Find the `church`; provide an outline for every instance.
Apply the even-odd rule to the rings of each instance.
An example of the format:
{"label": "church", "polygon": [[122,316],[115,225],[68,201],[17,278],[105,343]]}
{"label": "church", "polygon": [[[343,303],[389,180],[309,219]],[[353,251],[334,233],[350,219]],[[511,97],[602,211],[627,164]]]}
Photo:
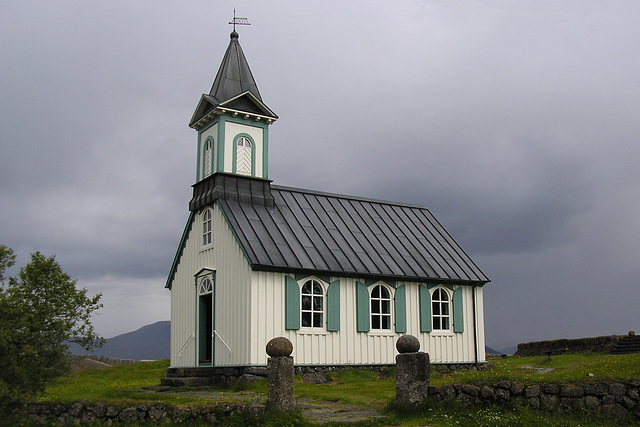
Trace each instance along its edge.
{"label": "church", "polygon": [[203,94],[188,125],[197,132],[196,173],[188,219],[165,286],[171,291],[171,368],[261,367],[266,365],[265,343],[281,335],[292,341],[296,366],[366,366],[395,364],[395,341],[405,333],[418,337],[422,350],[429,353],[432,364],[477,364],[485,362],[483,286],[490,281],[436,219],[427,208],[405,204],[274,185],[269,179],[269,145],[283,142],[269,140],[269,128],[278,118],[261,97],[235,29],[209,94]]}

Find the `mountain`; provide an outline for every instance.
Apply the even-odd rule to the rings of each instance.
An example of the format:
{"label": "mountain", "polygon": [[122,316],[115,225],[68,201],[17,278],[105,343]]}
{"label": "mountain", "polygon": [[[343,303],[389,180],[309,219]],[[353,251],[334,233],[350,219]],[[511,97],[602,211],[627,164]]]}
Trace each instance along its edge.
{"label": "mountain", "polygon": [[94,349],[92,352],[88,352],[76,344],[70,344],[69,347],[71,354],[78,355],[88,355],[103,356],[112,358],[142,360],[162,360],[170,358],[170,321],[161,321],[150,325],[145,326],[135,331],[123,334],[107,339],[103,347]]}

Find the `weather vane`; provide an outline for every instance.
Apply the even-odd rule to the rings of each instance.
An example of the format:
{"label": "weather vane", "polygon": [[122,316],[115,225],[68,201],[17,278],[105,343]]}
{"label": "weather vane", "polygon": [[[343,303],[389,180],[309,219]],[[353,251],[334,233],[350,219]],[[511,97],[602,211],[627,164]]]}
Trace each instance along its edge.
{"label": "weather vane", "polygon": [[246,18],[236,17],[236,12],[234,7],[234,16],[232,21],[228,23],[231,25],[233,25],[233,30],[235,33],[235,26],[238,25],[252,25],[248,22],[248,18]]}

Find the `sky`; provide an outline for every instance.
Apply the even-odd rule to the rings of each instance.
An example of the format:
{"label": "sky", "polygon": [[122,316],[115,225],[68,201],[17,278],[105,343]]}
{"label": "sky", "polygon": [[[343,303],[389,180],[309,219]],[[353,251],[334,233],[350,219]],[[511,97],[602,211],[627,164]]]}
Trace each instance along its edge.
{"label": "sky", "polygon": [[22,266],[36,250],[52,256],[91,294],[102,293],[103,308],[92,320],[98,332],[109,338],[170,317],[170,292],[164,287],[188,214],[188,204],[195,179],[196,132],[187,126],[202,94],[208,93],[229,41],[233,9],[253,25],[238,27],[239,39],[265,103],[281,118],[270,127],[269,175],[276,184],[427,206],[491,280],[484,288],[486,343],[499,350],[527,341],[621,334],[640,329],[640,220],[640,4],[637,0],[493,1],[247,1],[56,1],[2,0],[0,12],[0,242],[14,249]]}

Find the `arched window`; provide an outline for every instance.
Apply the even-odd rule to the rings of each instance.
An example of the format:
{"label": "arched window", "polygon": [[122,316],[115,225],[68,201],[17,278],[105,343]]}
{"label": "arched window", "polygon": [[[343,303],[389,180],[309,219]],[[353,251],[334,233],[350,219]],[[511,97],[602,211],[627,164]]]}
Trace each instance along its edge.
{"label": "arched window", "polygon": [[236,156],[236,173],[244,175],[251,175],[252,171],[252,144],[249,138],[245,137],[241,137],[237,139]]}
{"label": "arched window", "polygon": [[202,295],[208,294],[212,292],[213,292],[213,286],[212,281],[208,278],[206,278],[201,281],[199,289],[199,294]]}
{"label": "arched window", "polygon": [[203,154],[204,158],[204,177],[210,176],[212,172],[213,150],[213,142],[211,139],[207,139],[205,143],[204,152]]}
{"label": "arched window", "polygon": [[450,301],[448,293],[443,288],[436,288],[432,296],[432,312],[433,330],[449,330],[451,325],[450,316]]}
{"label": "arched window", "polygon": [[212,240],[212,218],[211,211],[212,210],[208,209],[204,211],[202,218],[202,236],[203,238],[202,242],[203,246],[211,244]]}
{"label": "arched window", "polygon": [[324,290],[321,284],[315,280],[307,280],[303,285],[301,291],[301,327],[307,327],[320,328],[324,327],[323,318],[324,320]]}
{"label": "arched window", "polygon": [[370,298],[371,308],[371,329],[378,330],[386,330],[391,329],[391,295],[389,290],[383,285],[377,285],[372,289]]}

